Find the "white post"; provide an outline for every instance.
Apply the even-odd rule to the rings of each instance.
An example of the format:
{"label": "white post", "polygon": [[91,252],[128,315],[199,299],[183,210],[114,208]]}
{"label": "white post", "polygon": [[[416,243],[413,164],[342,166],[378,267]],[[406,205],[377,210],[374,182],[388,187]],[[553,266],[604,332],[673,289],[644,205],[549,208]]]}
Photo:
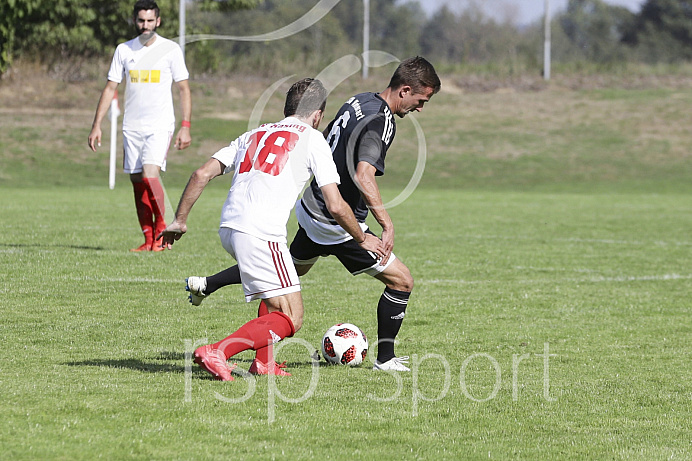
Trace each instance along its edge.
{"label": "white post", "polygon": [[115,186],[116,158],[117,132],[117,120],[120,113],[118,101],[118,94],[116,89],[110,107],[110,112],[109,117],[111,122],[110,145],[109,183],[109,187],[112,191]]}
{"label": "white post", "polygon": [[544,77],[545,81],[550,80],[551,60],[551,30],[550,7],[550,0],[545,0],[544,33]]}
{"label": "white post", "polygon": [[370,25],[369,0],[363,0],[364,10],[363,35],[363,49],[365,60],[362,71],[362,78],[367,80],[368,76],[369,60],[368,56],[369,50],[369,33]]}
{"label": "white post", "polygon": [[182,51],[184,57],[185,55],[185,40],[186,18],[186,11],[185,6],[186,0],[180,0],[179,3],[179,44]]}

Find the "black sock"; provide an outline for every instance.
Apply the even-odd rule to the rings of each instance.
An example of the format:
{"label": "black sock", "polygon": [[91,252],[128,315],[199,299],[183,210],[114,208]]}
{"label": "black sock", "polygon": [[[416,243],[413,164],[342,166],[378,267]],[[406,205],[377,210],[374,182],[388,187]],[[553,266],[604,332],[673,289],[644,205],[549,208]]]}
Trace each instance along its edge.
{"label": "black sock", "polygon": [[205,295],[209,295],[222,287],[233,284],[240,284],[241,280],[238,266],[235,265],[209,277],[206,277],[206,288],[204,291]]}
{"label": "black sock", "polygon": [[404,318],[410,292],[401,291],[385,288],[384,292],[379,300],[377,312],[378,324],[378,344],[377,361],[383,363],[395,357],[394,348],[394,342],[395,338],[398,333]]}

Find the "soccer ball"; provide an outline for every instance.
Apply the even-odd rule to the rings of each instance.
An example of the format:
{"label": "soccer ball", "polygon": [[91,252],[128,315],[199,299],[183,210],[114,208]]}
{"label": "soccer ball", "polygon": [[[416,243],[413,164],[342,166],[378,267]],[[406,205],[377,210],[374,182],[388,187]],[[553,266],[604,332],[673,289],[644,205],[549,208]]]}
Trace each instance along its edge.
{"label": "soccer ball", "polygon": [[367,354],[368,348],[368,341],[366,336],[361,329],[354,325],[349,323],[340,323],[329,328],[323,337],[322,342],[322,354],[326,361],[333,364],[339,364],[352,366],[356,366],[362,363]]}

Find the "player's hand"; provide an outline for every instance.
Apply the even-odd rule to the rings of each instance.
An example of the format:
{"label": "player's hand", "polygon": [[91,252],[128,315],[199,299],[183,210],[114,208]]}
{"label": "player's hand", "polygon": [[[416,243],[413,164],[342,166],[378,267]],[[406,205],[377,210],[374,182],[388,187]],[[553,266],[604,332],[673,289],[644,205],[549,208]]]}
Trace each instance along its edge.
{"label": "player's hand", "polygon": [[100,127],[93,127],[89,135],[88,140],[88,144],[91,149],[95,152],[97,147],[101,147],[101,139],[102,133]]}
{"label": "player's hand", "polygon": [[178,223],[177,221],[174,221],[169,225],[156,237],[156,241],[161,240],[163,247],[170,250],[172,247],[173,243],[181,238],[187,230],[186,225]]}
{"label": "player's hand", "polygon": [[178,132],[175,142],[174,146],[179,150],[185,149],[185,148],[189,147],[191,143],[191,139],[190,130],[188,127],[181,127]]}
{"label": "player's hand", "polygon": [[389,259],[393,250],[394,242],[394,230],[392,229],[390,230],[383,230],[381,237],[382,243],[384,249],[382,258],[380,261],[380,265],[384,266]]}
{"label": "player's hand", "polygon": [[365,250],[376,254],[379,260],[383,257],[385,252],[385,249],[380,239],[374,235],[366,232],[365,234],[365,240],[358,244]]}

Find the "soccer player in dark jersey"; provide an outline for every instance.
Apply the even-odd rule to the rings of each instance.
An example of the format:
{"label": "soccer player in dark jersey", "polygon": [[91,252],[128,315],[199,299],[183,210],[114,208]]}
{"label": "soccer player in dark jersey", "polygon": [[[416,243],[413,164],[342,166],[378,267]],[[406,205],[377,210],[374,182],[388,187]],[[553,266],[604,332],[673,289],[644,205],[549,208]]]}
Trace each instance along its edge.
{"label": "soccer player in dark jersey", "polygon": [[[395,115],[402,118],[412,111],[420,112],[426,102],[441,89],[440,81],[432,65],[422,57],[414,57],[401,62],[394,73],[387,88],[379,93],[361,93],[351,98],[343,105],[325,131],[341,181],[339,190],[343,198],[351,207],[363,231],[372,233],[364,222],[370,210],[382,229],[381,238],[386,252],[382,258],[363,250],[344,229],[340,227],[329,213],[317,184],[313,180],[296,207],[296,215],[300,226],[290,246],[290,251],[299,276],[305,275],[321,256],[334,255],[352,275],[369,274],[386,284],[377,306],[378,330],[378,347],[374,370],[411,371],[406,365],[408,357],[395,357],[394,342],[402,323],[414,282],[408,267],[392,253],[394,242],[394,225],[384,206],[376,180],[385,170],[385,157],[396,133]],[[233,266],[211,277],[188,277],[186,289],[190,292],[190,301],[196,306],[207,296],[222,286],[240,283],[237,267]],[[256,357],[265,364],[274,357]],[[264,315],[261,304],[259,315]]]}

